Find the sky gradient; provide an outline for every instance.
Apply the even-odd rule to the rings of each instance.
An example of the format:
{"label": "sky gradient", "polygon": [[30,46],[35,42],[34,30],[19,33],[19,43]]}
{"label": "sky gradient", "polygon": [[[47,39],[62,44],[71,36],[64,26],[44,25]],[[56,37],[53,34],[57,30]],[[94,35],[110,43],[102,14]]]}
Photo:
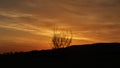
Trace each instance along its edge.
{"label": "sky gradient", "polygon": [[0,0],[0,53],[6,52],[24,51],[37,50],[46,49],[50,49],[52,46],[51,40],[53,32],[52,29],[55,27],[53,26],[59,27],[66,28],[64,29],[72,30],[73,34],[73,40],[72,44],[87,44],[103,42],[120,42],[120,0]]}

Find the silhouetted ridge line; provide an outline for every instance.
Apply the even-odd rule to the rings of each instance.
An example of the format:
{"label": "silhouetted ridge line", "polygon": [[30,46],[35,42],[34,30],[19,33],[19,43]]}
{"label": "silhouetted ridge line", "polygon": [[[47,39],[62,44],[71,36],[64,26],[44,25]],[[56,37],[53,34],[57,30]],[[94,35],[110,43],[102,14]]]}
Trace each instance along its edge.
{"label": "silhouetted ridge line", "polygon": [[113,65],[113,63],[116,63],[117,65],[116,61],[120,61],[120,43],[96,43],[96,44],[80,45],[68,46],[70,47],[56,49],[46,50],[36,51],[38,50],[34,51],[26,52],[21,52],[10,54],[6,54],[0,55],[0,63],[3,64],[14,64],[19,65],[17,64],[28,66],[36,65],[37,66],[42,65],[40,66],[45,66],[49,65],[51,67],[63,66],[61,67],[67,66],[68,68],[68,66],[72,67],[70,66],[86,67],[96,67],[98,65],[103,65],[107,66],[109,65]]}

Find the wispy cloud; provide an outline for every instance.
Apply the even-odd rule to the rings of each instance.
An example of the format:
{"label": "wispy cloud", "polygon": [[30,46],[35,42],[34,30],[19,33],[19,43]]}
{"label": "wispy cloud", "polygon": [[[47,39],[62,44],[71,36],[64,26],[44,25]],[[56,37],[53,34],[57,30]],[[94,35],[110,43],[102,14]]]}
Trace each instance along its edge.
{"label": "wispy cloud", "polygon": [[[32,34],[39,35],[50,35],[47,33],[50,33],[50,31],[46,29],[35,26],[28,24],[9,24],[7,25],[0,25],[1,28],[5,28],[17,30],[24,31]],[[48,34],[45,34],[46,33]]]}
{"label": "wispy cloud", "polygon": [[[0,25],[0,28],[15,29],[14,30],[24,31],[30,33],[34,35],[38,35],[43,36],[52,37],[53,35],[53,30],[51,29],[39,27],[28,24],[10,24],[6,25]],[[80,37],[80,38],[77,36],[73,36],[73,39],[80,40],[85,40],[94,41],[88,38]]]}

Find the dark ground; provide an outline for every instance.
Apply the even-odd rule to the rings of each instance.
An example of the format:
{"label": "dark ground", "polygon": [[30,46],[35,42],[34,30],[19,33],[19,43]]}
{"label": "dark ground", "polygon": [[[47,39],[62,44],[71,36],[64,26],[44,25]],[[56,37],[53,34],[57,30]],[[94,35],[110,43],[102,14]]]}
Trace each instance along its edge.
{"label": "dark ground", "polygon": [[95,68],[101,67],[99,68],[106,67],[117,67],[119,66],[120,68],[120,43],[98,43],[94,44],[82,45],[83,46],[78,45],[72,46],[65,48],[49,50],[34,51],[28,52],[9,53],[8,53],[0,55],[0,66],[4,66],[5,67],[0,67],[1,68],[5,68],[6,66],[11,67],[15,67],[16,65],[16,68],[19,67],[23,68],[28,67],[32,67],[36,68],[47,67],[51,68],[52,67],[61,68],[70,67],[74,68],[85,67],[97,67]]}

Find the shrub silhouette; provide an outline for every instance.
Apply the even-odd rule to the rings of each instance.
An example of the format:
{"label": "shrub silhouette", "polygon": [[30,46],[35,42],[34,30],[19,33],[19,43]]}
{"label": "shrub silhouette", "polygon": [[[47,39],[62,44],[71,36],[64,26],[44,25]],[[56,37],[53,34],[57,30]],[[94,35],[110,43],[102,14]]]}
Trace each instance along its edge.
{"label": "shrub silhouette", "polygon": [[72,41],[72,31],[62,30],[54,29],[53,33],[54,31],[53,35],[52,42],[54,46],[54,49],[61,48],[68,47]]}

